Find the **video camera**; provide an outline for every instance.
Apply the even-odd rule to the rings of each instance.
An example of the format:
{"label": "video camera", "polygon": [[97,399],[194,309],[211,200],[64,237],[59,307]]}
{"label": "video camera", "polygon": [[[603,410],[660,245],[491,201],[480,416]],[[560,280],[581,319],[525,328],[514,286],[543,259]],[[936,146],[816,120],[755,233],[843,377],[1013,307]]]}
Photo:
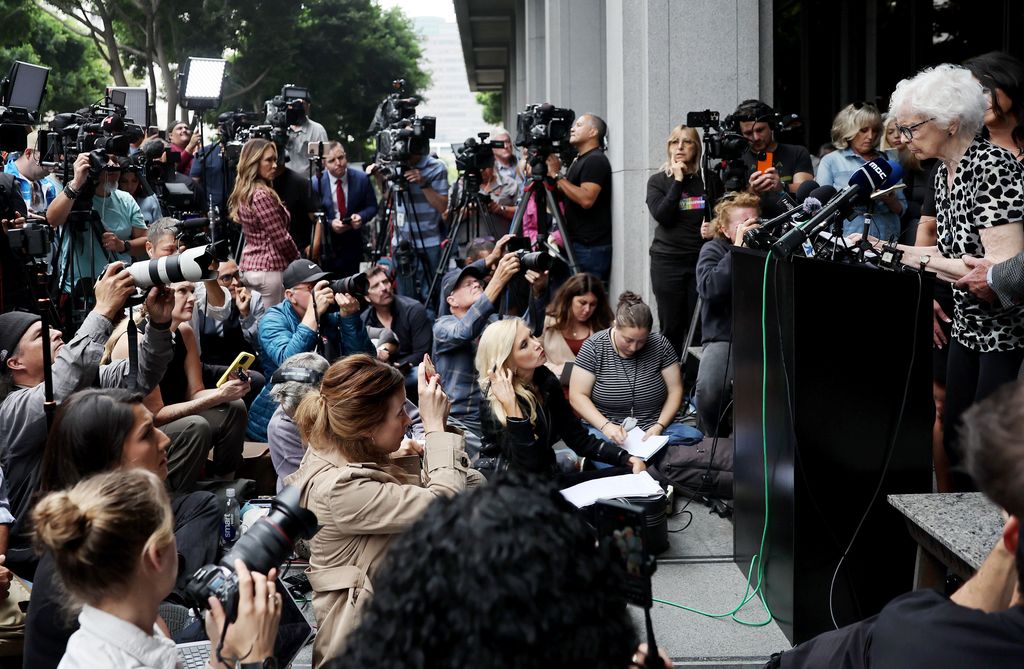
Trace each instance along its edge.
{"label": "video camera", "polygon": [[[220,141],[223,146],[227,160],[233,163],[237,163],[243,146],[252,136],[260,136],[259,134],[253,135],[253,127],[260,128],[259,123],[262,118],[258,112],[252,111],[239,110],[224,112],[218,115],[217,122],[221,132]],[[266,132],[270,133],[270,126],[262,126]]]}
{"label": "video camera", "polygon": [[494,148],[503,148],[504,142],[488,141],[489,133],[482,132],[477,135],[479,139],[472,137],[466,139],[464,143],[451,145],[452,150],[455,157],[457,170],[460,172],[478,174],[484,168],[492,167],[494,163]]}
{"label": "video camera", "polygon": [[436,137],[436,118],[431,116],[417,117],[415,113],[419,101],[413,97],[403,98],[405,80],[399,79],[392,82],[395,92],[387,96],[378,106],[369,129],[370,133],[376,133],[376,153],[374,162],[381,168],[381,172],[388,178],[400,179],[404,162],[414,155],[424,155],[429,153],[429,142]]}
{"label": "video camera", "polygon": [[528,148],[531,153],[537,152],[545,157],[552,153],[562,153],[568,145],[572,126],[575,119],[574,110],[555,107],[549,103],[528,105],[517,117],[516,146]]}
{"label": "video camera", "polygon": [[[213,242],[209,234],[210,222],[208,218],[204,217],[197,217],[179,221],[175,226],[175,239],[181,245],[191,248],[198,246],[211,245]],[[217,260],[227,260],[218,256]]]}
{"label": "video camera", "polygon": [[233,622],[237,615],[238,593],[238,579],[235,570],[235,560],[240,560],[252,571],[265,574],[285,561],[299,538],[309,539],[318,531],[317,518],[312,512],[300,506],[300,493],[298,488],[287,485],[273,501],[270,514],[259,519],[238,541],[232,549],[216,564],[210,564],[200,567],[193,575],[185,588],[185,597],[192,607],[199,610],[208,608],[208,600],[210,596],[216,597],[223,606],[228,622]]}
{"label": "video camera", "polygon": [[45,221],[27,220],[21,228],[13,228],[7,231],[7,237],[11,250],[23,256],[44,259],[50,251],[53,238],[53,229]]}

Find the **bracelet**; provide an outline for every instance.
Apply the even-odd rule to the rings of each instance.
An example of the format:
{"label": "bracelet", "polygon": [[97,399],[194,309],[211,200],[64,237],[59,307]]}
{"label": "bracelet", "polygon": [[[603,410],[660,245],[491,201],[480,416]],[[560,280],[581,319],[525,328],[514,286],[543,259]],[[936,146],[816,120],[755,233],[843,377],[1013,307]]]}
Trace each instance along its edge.
{"label": "bracelet", "polygon": [[603,430],[606,426],[612,422],[609,418],[599,429],[599,431],[603,432]]}
{"label": "bracelet", "polygon": [[655,425],[657,425],[663,429],[661,430],[665,430],[666,428],[666,426],[665,426],[659,422],[656,422]]}
{"label": "bracelet", "polygon": [[62,192],[65,196],[71,200],[75,200],[79,197],[80,193],[79,191],[75,189],[69,184],[66,184]]}
{"label": "bracelet", "polygon": [[128,253],[130,249],[130,246],[127,240],[121,240],[122,242],[122,253]]}

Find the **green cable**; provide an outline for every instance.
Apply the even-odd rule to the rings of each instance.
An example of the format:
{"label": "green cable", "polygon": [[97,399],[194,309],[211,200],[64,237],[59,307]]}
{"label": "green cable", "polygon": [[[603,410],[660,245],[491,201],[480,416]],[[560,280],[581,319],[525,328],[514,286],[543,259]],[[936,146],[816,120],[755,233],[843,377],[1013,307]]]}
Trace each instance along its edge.
{"label": "green cable", "polygon": [[[762,299],[761,332],[763,361],[762,368],[762,401],[761,405],[762,413],[761,427],[762,431],[762,450],[764,469],[763,478],[765,506],[762,534],[758,553],[753,556],[748,570],[744,595],[740,603],[730,611],[718,614],[704,611],[666,600],[654,598],[655,602],[678,608],[710,618],[730,618],[736,622],[749,627],[761,627],[772,623],[773,615],[761,589],[764,573],[762,557],[767,534],[769,511],[769,501],[767,455],[766,401],[767,389],[767,347],[766,324],[767,283],[769,262],[772,255],[772,250],[766,255],[762,284]],[[736,614],[755,597],[760,601],[767,615],[764,621],[749,621],[739,618]],[[757,583],[751,592],[751,583],[755,561],[757,565]]]}

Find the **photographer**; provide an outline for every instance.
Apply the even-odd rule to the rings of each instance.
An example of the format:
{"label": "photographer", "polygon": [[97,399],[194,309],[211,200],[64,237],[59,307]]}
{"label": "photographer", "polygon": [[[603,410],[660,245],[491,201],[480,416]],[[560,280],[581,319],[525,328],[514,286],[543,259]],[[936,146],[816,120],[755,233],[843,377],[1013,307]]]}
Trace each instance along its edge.
{"label": "photographer", "polygon": [[[48,345],[51,351],[54,401],[60,403],[76,390],[91,384],[98,375],[101,387],[122,387],[127,385],[128,360],[100,367],[104,345],[113,328],[112,319],[121,312],[125,301],[135,290],[131,276],[121,263],[111,264],[95,286],[96,304],[72,340],[65,345],[58,329],[50,329],[50,342],[42,342],[40,317],[22,312],[12,312],[0,315],[0,453],[10,488],[10,498],[16,521],[12,531],[11,547],[7,554],[7,564],[29,579],[35,567],[35,558],[23,529],[36,487],[47,434],[47,423],[44,412],[44,389],[43,346]],[[150,323],[140,341],[138,364],[138,385],[140,392],[147,392],[162,379],[172,356],[170,325],[174,299],[169,291],[153,287],[145,300]]]}
{"label": "photographer", "polygon": [[91,280],[100,274],[104,267],[115,260],[129,262],[133,255],[141,256],[145,248],[146,225],[139,207],[131,195],[119,190],[120,166],[114,154],[109,154],[96,182],[91,211],[97,214],[101,225],[96,225],[94,220],[84,223],[76,222],[72,227],[64,226],[71,214],[75,201],[88,183],[90,170],[90,154],[82,152],[74,161],[74,176],[47,209],[47,222],[54,227],[63,227],[60,245],[61,292],[70,295],[75,288],[71,281]]}
{"label": "photographer", "polygon": [[[408,196],[407,201],[411,203],[412,211],[406,211],[405,202],[399,198],[395,218],[393,246],[397,248],[402,241],[410,243],[416,258],[412,270],[408,275],[400,272],[397,280],[400,294],[426,302],[431,281],[442,254],[441,244],[444,233],[443,214],[447,211],[449,186],[447,166],[443,162],[425,153],[411,155],[405,163],[406,170],[404,176],[408,184]],[[433,305],[426,305],[430,310]]]}
{"label": "photographer", "polygon": [[[197,284],[197,319],[194,323],[194,327],[200,338],[200,348],[204,366],[204,384],[209,386],[224,373],[240,352],[244,351],[258,356],[260,351],[258,332],[258,324],[267,311],[259,293],[248,288],[243,284],[237,264],[231,259],[219,263],[217,283],[228,290],[230,297],[225,318],[219,319],[202,308],[203,302]],[[261,373],[251,367],[248,371],[253,392],[258,394],[266,382]]]}
{"label": "photographer", "polygon": [[142,145],[141,151],[146,154],[146,145],[155,140],[169,147],[172,152],[179,156],[174,169],[182,175],[189,175],[193,161],[193,155],[199,144],[199,136],[186,121],[178,121],[171,123],[167,132],[168,141],[157,138],[150,139]]}
{"label": "photographer", "polygon": [[324,145],[324,158],[325,172],[312,180],[313,188],[330,223],[330,234],[323,240],[320,251],[321,265],[327,270],[339,276],[349,276],[358,273],[364,250],[363,228],[377,215],[378,207],[375,194],[367,174],[359,170],[349,169],[345,147],[339,142],[330,141]]}
{"label": "photographer", "polygon": [[[786,210],[780,199],[779,193],[795,194],[800,184],[813,178],[813,169],[808,151],[802,146],[777,143],[774,137],[774,123],[777,116],[775,110],[765,103],[758,100],[746,100],[737,107],[732,117],[738,124],[740,132],[750,143],[749,149],[742,158],[750,173],[748,184],[750,191],[761,196],[763,214],[767,219],[780,214]],[[766,160],[770,153],[772,166],[763,172],[756,169],[757,163],[763,156]]]}
{"label": "photographer", "polygon": [[[261,362],[265,378],[270,379],[277,368],[284,360],[297,353],[319,351],[329,360],[356,353],[376,354],[359,315],[359,300],[350,294],[333,292],[328,279],[330,275],[309,260],[296,260],[289,265],[283,275],[285,301],[269,309],[259,324],[259,340],[262,351]],[[266,441],[267,425],[277,405],[269,398],[269,384],[251,405],[248,432],[250,440]]]}
{"label": "photographer", "polygon": [[[172,590],[179,570],[170,503],[161,481],[148,471],[112,471],[89,478],[67,491],[54,492],[40,500],[32,516],[40,544],[54,553],[57,572],[68,593],[84,604],[78,619],[80,629],[71,636],[60,667],[68,669],[101,665],[115,669],[145,666],[176,667],[178,651],[157,623],[159,605]],[[242,561],[237,561],[239,597],[237,620],[227,627],[220,655],[229,661],[221,664],[213,654],[206,666],[218,669],[233,669],[240,658],[260,663],[272,655],[282,608],[281,595],[275,591],[276,569],[265,575],[250,573]],[[226,613],[213,596],[206,626],[213,649],[219,646]]]}
{"label": "photographer", "polygon": [[305,179],[308,175],[308,155],[307,151],[309,142],[325,142],[329,141],[328,133],[322,125],[307,117],[311,106],[309,98],[298,98],[291,103],[295,116],[295,123],[290,124],[286,149],[287,167]]}
{"label": "photographer", "polygon": [[[75,393],[60,407],[48,440],[40,475],[41,493],[68,490],[91,475],[111,471],[146,470],[166,482],[168,476],[169,438],[153,424],[152,414],[144,407],[142,396],[126,390],[87,389]],[[77,620],[68,618],[64,610],[66,596],[57,577],[53,551],[44,551],[35,574],[26,624],[25,666],[35,669],[51,669],[58,665],[71,635],[78,627]],[[174,533],[181,566],[173,597],[180,597],[194,569],[216,560],[219,547],[218,536],[222,507],[214,493],[199,491],[172,496],[171,503]]]}
{"label": "photographer", "polygon": [[449,403],[436,375],[427,378],[426,362],[418,368],[419,407],[425,431],[425,444],[421,470],[413,474],[391,463],[393,454],[400,450],[410,419],[405,410],[404,378],[397,370],[366,355],[354,355],[334,363],[326,372],[318,392],[307,393],[294,417],[303,441],[310,445],[298,470],[284,481],[301,489],[301,503],[325,523],[310,541],[309,575],[318,627],[314,648],[313,665],[318,667],[344,650],[347,636],[372,597],[372,582],[393,538],[414,524],[436,498],[454,496],[466,488],[469,464],[462,435],[447,429]]}
{"label": "photographer", "polygon": [[28,135],[26,148],[13,160],[9,159],[4,168],[4,172],[13,176],[17,188],[29,211],[38,214],[43,214],[59,192],[60,186],[51,175],[50,170],[42,166],[40,162],[40,157],[36,149],[38,132],[33,132]]}
{"label": "photographer", "polygon": [[[506,286],[519,272],[520,264],[515,253],[503,254],[504,245],[499,245],[487,260],[472,263],[461,269],[453,269],[443,276],[441,287],[440,315],[433,325],[434,351],[433,358],[445,389],[451,401],[451,413],[479,436],[481,429],[479,410],[480,394],[475,366],[476,342],[488,323],[496,319],[497,305]],[[487,272],[496,265],[494,275],[484,289],[483,280]]]}
{"label": "photographer", "polygon": [[607,130],[606,123],[594,114],[585,114],[576,119],[570,131],[570,143],[578,154],[563,179],[549,160],[548,175],[556,180],[556,188],[565,198],[565,221],[580,271],[595,274],[607,283],[610,277],[612,257],[611,167],[603,148]]}
{"label": "photographer", "polygon": [[367,327],[387,328],[394,332],[399,341],[398,354],[388,361],[402,372],[406,379],[406,388],[409,396],[415,398],[415,367],[432,348],[431,322],[423,305],[411,298],[394,294],[392,284],[385,270],[377,266],[368,270],[369,288],[366,296],[370,305],[361,315],[363,322]]}

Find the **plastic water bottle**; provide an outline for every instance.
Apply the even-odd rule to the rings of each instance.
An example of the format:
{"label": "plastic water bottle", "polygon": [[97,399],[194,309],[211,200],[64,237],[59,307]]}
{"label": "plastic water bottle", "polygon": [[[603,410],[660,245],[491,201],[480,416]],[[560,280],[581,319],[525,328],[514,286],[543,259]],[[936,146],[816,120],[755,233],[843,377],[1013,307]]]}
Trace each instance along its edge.
{"label": "plastic water bottle", "polygon": [[238,504],[236,498],[236,493],[234,488],[228,488],[226,492],[227,498],[221,522],[220,542],[222,547],[226,549],[234,545],[238,538],[240,526],[240,513]]}

